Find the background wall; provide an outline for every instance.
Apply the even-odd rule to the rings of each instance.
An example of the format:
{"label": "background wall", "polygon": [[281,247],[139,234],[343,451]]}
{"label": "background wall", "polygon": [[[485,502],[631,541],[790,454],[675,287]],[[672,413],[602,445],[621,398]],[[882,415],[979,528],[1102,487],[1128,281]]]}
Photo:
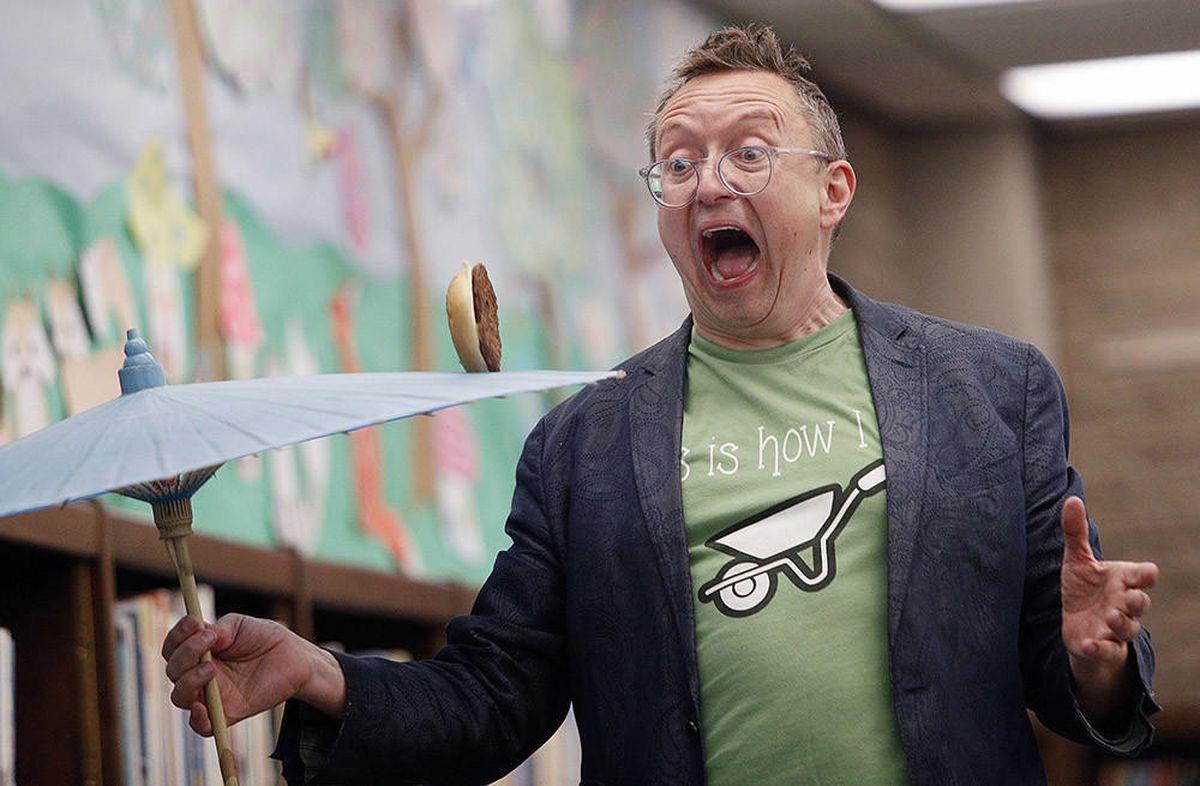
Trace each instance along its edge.
{"label": "background wall", "polygon": [[[657,239],[653,205],[635,171],[646,162],[641,130],[671,58],[711,29],[714,18],[684,3],[511,0],[480,2],[58,0],[7,7],[0,35],[0,322],[5,342],[0,442],[74,412],[68,389],[97,389],[96,401],[114,394],[122,330],[139,326],[174,383],[211,378],[218,362],[231,377],[352,370],[457,369],[442,306],[445,285],[464,260],[486,262],[499,296],[505,368],[605,368],[675,328],[687,310]],[[380,428],[361,455],[342,437],[227,465],[195,498],[199,531],[257,544],[288,543],[317,558],[478,584],[507,540],[502,530],[523,435],[554,398],[525,396]],[[178,27],[188,8],[198,28],[199,79],[188,83],[186,36]],[[168,228],[186,240],[158,248],[136,231],[139,220]],[[215,181],[212,215],[205,217],[200,180],[200,159],[211,158]],[[219,268],[216,296],[202,306],[196,267]],[[215,359],[204,353],[203,324],[216,325],[223,350]],[[107,502],[131,515],[149,516],[148,506],[114,497]],[[434,465],[433,489],[422,487],[422,465]]]}
{"label": "background wall", "polygon": [[[653,207],[634,171],[646,161],[641,130],[672,58],[719,23],[718,13],[689,3],[645,0],[461,0],[430,2],[192,0],[201,33],[203,107],[229,241],[214,245],[226,271],[227,310],[217,312],[231,375],[412,368],[421,319],[432,327],[425,351],[433,368],[456,368],[440,308],[442,288],[463,259],[487,261],[500,298],[506,368],[605,367],[675,328],[685,309],[675,276],[657,241]],[[1172,20],[1191,4],[1122,2],[1024,3],[988,11],[930,14],[928,30],[862,2],[741,3],[717,3],[770,21],[773,7],[802,8],[779,30],[816,57],[817,75],[840,112],[860,188],[830,265],[869,295],[1033,340],[1059,365],[1072,407],[1072,462],[1082,471],[1109,556],[1159,561],[1163,578],[1148,619],[1160,653],[1159,695],[1170,713],[1200,715],[1200,655],[1190,641],[1200,626],[1200,497],[1194,480],[1200,413],[1192,393],[1200,368],[1200,118],[1064,127],[1032,123],[998,96],[989,70],[1038,59],[1038,46],[1087,58],[1102,55],[1095,24],[1178,49],[1191,29]],[[7,5],[0,33],[0,392],[0,442],[67,413],[72,382],[108,380],[121,329],[131,320],[148,332],[155,351],[173,358],[176,382],[210,375],[197,350],[193,248],[152,249],[132,230],[139,173],[153,175],[152,145],[162,149],[161,191],[150,214],[170,226],[190,227],[197,186],[173,4],[145,0],[57,0]],[[506,541],[502,527],[522,437],[551,400],[525,397],[481,404],[433,422],[439,483],[430,498],[416,494],[410,426],[385,426],[367,465],[355,464],[346,439],[225,468],[195,500],[200,531],[255,544],[289,543],[317,558],[478,583]],[[365,521],[354,479],[377,468],[384,478],[380,499],[415,545],[411,562],[390,550]],[[145,507],[113,499],[128,514],[149,516]],[[1012,19],[1021,35],[996,35]],[[954,47],[987,61],[975,68]]]}
{"label": "background wall", "polygon": [[1072,409],[1072,456],[1087,482],[1089,509],[1103,528],[1106,552],[1117,558],[1154,559],[1162,570],[1148,619],[1160,657],[1159,689],[1164,703],[1176,709],[1200,706],[1200,653],[1194,643],[1200,622],[1200,508],[1197,504],[1196,468],[1200,462],[1200,297],[1200,125],[1188,124],[1047,135],[1040,144],[1039,159],[1046,202],[1064,377]]}

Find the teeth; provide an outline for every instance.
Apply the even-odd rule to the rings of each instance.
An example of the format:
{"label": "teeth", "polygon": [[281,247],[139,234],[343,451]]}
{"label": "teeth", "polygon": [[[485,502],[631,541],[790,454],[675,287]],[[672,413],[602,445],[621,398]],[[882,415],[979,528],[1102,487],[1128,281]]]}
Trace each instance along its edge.
{"label": "teeth", "polygon": [[741,231],[740,228],[733,226],[721,226],[717,227],[712,227],[703,231],[702,235],[706,238],[711,238],[714,232],[728,230],[736,230]]}

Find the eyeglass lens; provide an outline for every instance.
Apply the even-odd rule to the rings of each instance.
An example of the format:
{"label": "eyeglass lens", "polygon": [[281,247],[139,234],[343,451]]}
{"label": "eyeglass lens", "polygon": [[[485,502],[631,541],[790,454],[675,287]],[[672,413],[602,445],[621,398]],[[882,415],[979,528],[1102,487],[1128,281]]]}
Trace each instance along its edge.
{"label": "eyeglass lens", "polygon": [[[771,163],[768,151],[757,147],[746,147],[729,151],[718,161],[718,175],[727,189],[739,196],[752,196],[763,190],[769,182],[771,174]],[[660,202],[669,207],[684,206],[694,198],[699,184],[699,164],[683,159],[670,159],[653,166],[647,176],[651,192]]]}

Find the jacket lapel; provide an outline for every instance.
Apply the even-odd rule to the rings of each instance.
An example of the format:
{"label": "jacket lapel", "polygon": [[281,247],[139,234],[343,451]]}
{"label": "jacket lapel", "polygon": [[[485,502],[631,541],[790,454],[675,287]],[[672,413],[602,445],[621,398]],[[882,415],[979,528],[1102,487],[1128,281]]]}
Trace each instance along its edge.
{"label": "jacket lapel", "polygon": [[[887,476],[888,560],[888,621],[889,647],[894,647],[904,605],[925,492],[928,432],[924,349],[908,326],[879,304],[857,292],[837,276],[830,274],[831,286],[855,310],[880,432]],[[699,714],[699,679],[695,646],[691,575],[683,514],[679,464],[687,356],[693,320],[689,317],[679,330],[645,355],[629,398],[633,469],[644,520],[667,592],[677,637],[682,647],[694,711]]]}
{"label": "jacket lapel", "polygon": [[699,679],[696,658],[689,558],[683,516],[679,460],[682,430],[684,388],[686,381],[687,348],[690,341],[692,322],[690,316],[678,331],[653,350],[640,369],[629,402],[633,469],[644,522],[655,551],[660,573],[665,585],[678,640],[682,646],[693,709],[699,717]]}
{"label": "jacket lapel", "polygon": [[836,276],[829,275],[834,290],[849,302],[856,315],[873,400],[879,425],[887,477],[888,559],[888,629],[890,646],[894,646],[904,606],[915,547],[920,531],[921,512],[924,499],[928,449],[928,425],[924,348],[909,327],[876,302],[858,293]]}

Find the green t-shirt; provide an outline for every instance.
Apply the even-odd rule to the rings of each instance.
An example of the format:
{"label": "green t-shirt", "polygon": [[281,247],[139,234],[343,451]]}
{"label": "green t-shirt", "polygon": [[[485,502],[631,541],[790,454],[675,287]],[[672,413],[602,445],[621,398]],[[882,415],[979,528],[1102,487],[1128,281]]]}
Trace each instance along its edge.
{"label": "green t-shirt", "polygon": [[681,459],[683,504],[689,548],[708,775],[710,784],[888,784],[905,782],[905,766],[892,707],[887,652],[886,493],[879,432],[854,316],[849,310],[823,329],[781,347],[752,351],[729,350],[693,334],[689,350]]}

